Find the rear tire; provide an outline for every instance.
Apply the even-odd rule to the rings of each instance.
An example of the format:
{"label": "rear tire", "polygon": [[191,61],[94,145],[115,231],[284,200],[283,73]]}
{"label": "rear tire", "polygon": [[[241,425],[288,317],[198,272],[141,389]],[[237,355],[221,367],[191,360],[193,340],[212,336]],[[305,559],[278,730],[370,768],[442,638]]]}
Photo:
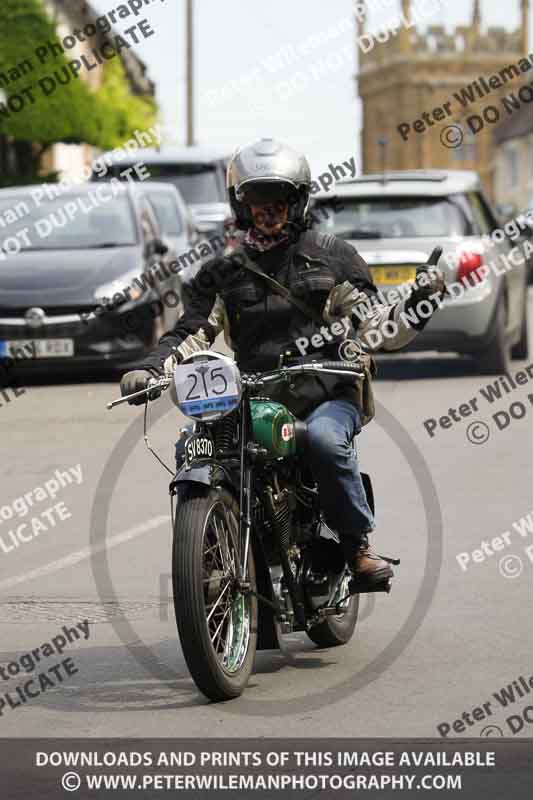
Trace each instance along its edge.
{"label": "rear tire", "polygon": [[489,344],[485,349],[475,356],[477,365],[479,370],[482,374],[495,374],[499,375],[507,373],[510,367],[510,348],[506,336],[506,311],[503,297],[500,301],[496,314],[495,329],[491,340]]}
{"label": "rear tire", "polygon": [[[354,632],[358,617],[359,605],[359,594],[351,596],[348,602],[348,609],[344,615],[327,617],[320,623],[307,631],[307,635],[318,647],[325,648],[340,646],[349,642]],[[346,592],[349,580],[344,582],[345,587],[341,593]]]}
{"label": "rear tire", "polygon": [[516,344],[512,347],[511,354],[511,358],[518,360],[525,360],[529,358],[529,341],[528,318],[528,307],[527,284],[524,288],[524,296],[523,313],[521,327],[520,338]]}
{"label": "rear tire", "polygon": [[[225,701],[239,696],[245,688],[253,667],[257,640],[257,599],[252,595],[243,596],[234,588],[235,560],[239,513],[238,504],[227,490],[216,490],[196,484],[182,489],[178,503],[174,531],[173,554],[173,588],[175,615],[183,653],[194,682],[204,695],[213,701]],[[256,588],[253,552],[250,545],[248,557],[248,579],[254,592]]]}

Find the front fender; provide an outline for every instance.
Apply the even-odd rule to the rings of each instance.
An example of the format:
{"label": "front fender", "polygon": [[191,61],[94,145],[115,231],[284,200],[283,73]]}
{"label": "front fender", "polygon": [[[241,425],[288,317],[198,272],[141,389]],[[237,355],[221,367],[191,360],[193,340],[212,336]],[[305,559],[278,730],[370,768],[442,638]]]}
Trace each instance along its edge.
{"label": "front fender", "polygon": [[209,464],[193,467],[187,470],[184,463],[178,470],[173,480],[170,485],[170,492],[182,483],[191,482],[199,483],[206,486],[212,486],[212,468]]}
{"label": "front fender", "polygon": [[230,490],[238,493],[239,488],[236,476],[232,475],[226,467],[217,462],[208,463],[196,466],[187,469],[184,463],[178,467],[176,474],[169,487],[171,494],[179,484],[193,482],[209,487],[213,487],[222,484],[227,485]]}

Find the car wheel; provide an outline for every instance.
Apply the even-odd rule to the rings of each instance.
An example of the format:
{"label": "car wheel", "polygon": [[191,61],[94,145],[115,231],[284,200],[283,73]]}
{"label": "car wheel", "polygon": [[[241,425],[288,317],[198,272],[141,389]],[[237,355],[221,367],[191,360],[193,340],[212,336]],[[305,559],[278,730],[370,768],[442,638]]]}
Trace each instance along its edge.
{"label": "car wheel", "polygon": [[522,320],[520,338],[516,344],[512,347],[511,356],[514,359],[524,360],[529,358],[529,341],[528,318],[528,306],[527,285],[524,289],[524,299]]}
{"label": "car wheel", "polygon": [[503,298],[499,301],[493,333],[489,345],[475,356],[476,361],[479,371],[483,374],[503,374],[509,371],[510,363],[510,349],[506,335],[506,310]]}

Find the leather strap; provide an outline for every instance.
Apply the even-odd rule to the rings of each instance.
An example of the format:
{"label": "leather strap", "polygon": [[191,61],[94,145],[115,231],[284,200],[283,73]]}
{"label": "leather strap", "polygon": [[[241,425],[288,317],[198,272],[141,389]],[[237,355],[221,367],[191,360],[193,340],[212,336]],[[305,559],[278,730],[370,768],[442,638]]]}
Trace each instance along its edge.
{"label": "leather strap", "polygon": [[303,313],[310,318],[316,323],[320,325],[325,324],[322,316],[309,306],[305,302],[294,297],[288,289],[271,276],[265,273],[258,267],[254,264],[252,260],[242,248],[239,254],[239,261],[245,268],[268,281],[278,294],[282,296]]}

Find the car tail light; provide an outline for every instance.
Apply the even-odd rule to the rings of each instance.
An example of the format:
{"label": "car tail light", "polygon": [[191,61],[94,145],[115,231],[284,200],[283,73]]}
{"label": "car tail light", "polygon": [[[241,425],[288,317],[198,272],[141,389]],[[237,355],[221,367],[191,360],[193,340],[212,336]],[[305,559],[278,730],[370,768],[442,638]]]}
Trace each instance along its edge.
{"label": "car tail light", "polygon": [[[466,285],[474,285],[482,281],[486,275],[486,270],[483,264],[483,257],[479,252],[462,251],[459,256],[457,274],[457,280]],[[471,275],[474,276],[469,280]]]}

